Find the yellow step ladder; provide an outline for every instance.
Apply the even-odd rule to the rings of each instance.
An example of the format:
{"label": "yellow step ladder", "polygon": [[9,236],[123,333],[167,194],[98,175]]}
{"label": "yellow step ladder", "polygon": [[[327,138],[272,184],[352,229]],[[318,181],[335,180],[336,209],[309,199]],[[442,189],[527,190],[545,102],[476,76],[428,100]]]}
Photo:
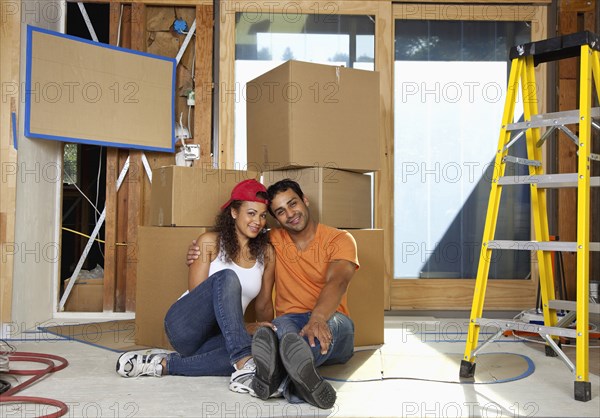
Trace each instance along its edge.
{"label": "yellow step ladder", "polygon": [[[590,177],[590,164],[600,162],[600,155],[591,153],[591,130],[600,126],[593,118],[600,118],[600,108],[592,108],[592,74],[597,95],[600,95],[600,37],[587,31],[516,46],[510,50],[511,67],[505,106],[503,114],[478,267],[466,345],[460,371],[460,378],[473,378],[475,370],[477,354],[485,345],[498,338],[507,330],[520,330],[539,333],[546,342],[546,355],[560,357],[575,375],[574,398],[585,402],[591,400],[591,384],[589,380],[589,270],[590,250],[600,251],[600,243],[590,243],[590,186],[600,186],[600,177]],[[537,255],[543,310],[544,325],[534,325],[512,320],[501,321],[481,318],[482,314],[492,252],[501,249],[535,251]],[[580,57],[580,74],[579,109],[538,115],[537,94],[539,90],[535,80],[534,67],[543,63],[573,57]],[[501,195],[503,186],[530,185],[532,218],[534,225],[535,241],[516,241],[494,240]],[[550,242],[546,202],[546,188],[577,187],[577,242]],[[564,132],[578,147],[578,173],[543,174],[541,145],[555,129]],[[551,251],[568,251],[577,253],[577,283],[576,302],[555,300],[554,282],[551,258]],[[568,337],[576,339],[576,365],[563,353],[557,341],[558,337]],[[557,310],[574,311],[577,318],[576,329],[563,328],[565,321],[558,322]],[[509,148],[525,134],[527,159],[509,155]],[[505,176],[506,163],[528,165],[529,176]],[[497,333],[477,347],[479,333],[482,325],[500,328]],[[523,121],[514,121],[515,106],[519,90],[523,96]],[[579,124],[579,137],[565,125]],[[592,311],[598,310],[598,305],[592,305]],[[541,128],[547,128],[542,136]]]}

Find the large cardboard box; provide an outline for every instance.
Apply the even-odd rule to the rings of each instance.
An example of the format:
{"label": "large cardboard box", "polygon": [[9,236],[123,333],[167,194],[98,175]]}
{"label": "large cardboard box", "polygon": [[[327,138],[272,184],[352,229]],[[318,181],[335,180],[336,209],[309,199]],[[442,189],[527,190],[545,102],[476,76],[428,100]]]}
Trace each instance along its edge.
{"label": "large cardboard box", "polygon": [[324,166],[361,172],[380,170],[379,109],[380,93],[379,76],[377,72],[296,61],[289,61],[247,83],[246,89],[247,113],[247,145],[249,166],[257,165],[263,171],[275,170],[295,166]]}
{"label": "large cardboard box", "polygon": [[[80,278],[75,283],[65,304],[65,311],[74,312],[103,312],[103,278]],[[69,283],[70,279],[66,279],[64,282],[64,288],[66,289]]]}
{"label": "large cardboard box", "polygon": [[322,223],[338,228],[371,228],[371,177],[365,174],[320,167],[313,167],[263,172],[262,180],[266,187],[282,179],[289,178],[297,182],[308,199],[312,218]]}
{"label": "large cardboard box", "polygon": [[135,321],[136,329],[135,340],[137,344],[168,349],[172,349],[164,331],[164,318],[169,308],[187,289],[188,269],[184,261],[191,241],[206,231],[206,228],[173,228],[141,226],[138,231],[138,264],[136,291],[136,310]]}
{"label": "large cardboard box", "polygon": [[360,267],[356,272],[350,283],[348,294],[348,306],[355,325],[355,346],[379,345],[384,343],[384,277],[383,242],[383,229],[363,229],[361,230],[347,230],[355,239],[357,244]]}
{"label": "large cardboard box", "polygon": [[150,221],[153,226],[179,226],[208,227],[214,225],[215,219],[221,206],[230,198],[231,191],[235,185],[241,181],[252,178],[257,180],[261,177],[258,172],[239,170],[216,169],[209,165],[198,167],[167,166],[153,170],[153,180],[151,190],[151,208]]}
{"label": "large cardboard box", "polygon": [[[136,295],[136,329],[135,342],[140,345],[172,349],[164,331],[164,318],[169,308],[187,288],[187,267],[184,261],[190,242],[207,230],[203,228],[170,228],[141,226],[138,233],[138,265]],[[348,300],[351,316],[355,323],[355,346],[374,345],[383,343],[383,237],[383,230],[348,230],[357,240],[359,261],[361,265],[351,282],[348,295]],[[246,321],[254,321],[252,306],[246,310]]]}

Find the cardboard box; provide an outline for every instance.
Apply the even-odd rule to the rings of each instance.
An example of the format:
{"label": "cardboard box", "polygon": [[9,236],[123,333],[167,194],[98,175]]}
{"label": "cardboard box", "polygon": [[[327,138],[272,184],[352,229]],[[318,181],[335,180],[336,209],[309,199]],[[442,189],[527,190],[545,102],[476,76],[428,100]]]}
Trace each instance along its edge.
{"label": "cardboard box", "polygon": [[383,229],[363,229],[361,230],[347,230],[355,239],[357,243],[359,263],[361,267],[356,272],[350,283],[348,294],[348,306],[355,325],[355,346],[379,345],[384,343],[384,280],[383,245]]}
{"label": "cardboard box", "polygon": [[375,72],[296,61],[289,61],[247,83],[247,145],[249,166],[259,166],[263,172],[297,166],[323,166],[361,172],[380,170],[380,147],[379,132],[380,116],[379,105],[380,99],[379,74]]}
{"label": "cardboard box", "polygon": [[[187,289],[187,268],[184,261],[190,242],[207,230],[203,228],[172,228],[140,226],[138,234],[138,264],[136,294],[136,344],[168,349],[172,349],[164,331],[164,318],[169,308]],[[350,285],[348,299],[351,316],[355,323],[355,346],[374,345],[383,343],[383,234],[382,230],[349,230],[357,242],[361,267],[356,273]],[[251,322],[255,319],[251,305],[246,312],[246,320]],[[160,241],[160,250],[156,249]]]}
{"label": "cardboard box", "polygon": [[[103,278],[85,279],[79,278],[75,283],[65,304],[65,311],[74,312],[103,312],[103,293],[104,289],[103,284]],[[70,279],[66,279],[64,282],[64,288],[66,289],[69,283]]]}
{"label": "cardboard box", "polygon": [[138,263],[136,291],[136,314],[135,319],[136,329],[135,344],[172,349],[164,330],[164,318],[171,305],[187,290],[188,268],[184,262],[190,242],[206,231],[206,228],[173,228],[141,226],[138,231]]}
{"label": "cardboard box", "polygon": [[[266,187],[282,179],[289,178],[297,182],[309,201],[311,217],[324,224],[338,228],[371,228],[371,177],[363,174],[346,171],[320,167],[304,168],[264,172],[262,180]],[[277,225],[272,221],[271,226]]]}
{"label": "cardboard box", "polygon": [[153,180],[151,188],[151,204],[150,224],[156,226],[179,226],[208,227],[214,225],[219,209],[230,197],[231,191],[238,182],[251,178],[259,180],[259,172],[236,170],[215,169],[211,166],[207,166],[195,167],[167,166],[153,170]]}

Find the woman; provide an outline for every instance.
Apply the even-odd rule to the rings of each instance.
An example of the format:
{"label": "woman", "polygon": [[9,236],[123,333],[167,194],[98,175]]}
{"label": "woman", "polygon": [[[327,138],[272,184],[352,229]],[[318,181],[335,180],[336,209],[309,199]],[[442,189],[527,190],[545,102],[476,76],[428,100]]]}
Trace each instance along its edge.
{"label": "woman", "polygon": [[265,187],[255,180],[245,180],[236,185],[232,191],[230,200],[222,206],[213,232],[203,233],[197,241],[201,253],[199,259],[189,268],[188,289],[181,298],[172,305],[165,317],[165,331],[176,353],[159,350],[135,351],[122,354],[117,361],[116,371],[123,377],[133,377],[143,375],[160,376],[165,374],[195,376],[231,375],[229,390],[237,392],[254,394],[251,383],[256,367],[251,355],[252,334],[261,326],[274,327],[270,322],[257,322],[245,326],[243,314],[250,301],[256,297],[255,307],[258,320],[273,318],[271,291],[273,285],[275,256],[265,229],[268,200]]}

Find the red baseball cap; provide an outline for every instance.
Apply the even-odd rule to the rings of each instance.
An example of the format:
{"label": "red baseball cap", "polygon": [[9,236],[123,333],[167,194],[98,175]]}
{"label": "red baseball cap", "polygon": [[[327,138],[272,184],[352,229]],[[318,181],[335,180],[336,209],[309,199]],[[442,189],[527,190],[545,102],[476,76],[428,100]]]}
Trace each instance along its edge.
{"label": "red baseball cap", "polygon": [[257,193],[262,192],[267,194],[267,190],[264,185],[257,181],[253,179],[249,179],[241,182],[236,185],[232,190],[230,199],[221,207],[221,211],[222,210],[229,206],[234,200],[245,201],[257,202],[264,203],[268,205],[268,199],[257,196]]}

